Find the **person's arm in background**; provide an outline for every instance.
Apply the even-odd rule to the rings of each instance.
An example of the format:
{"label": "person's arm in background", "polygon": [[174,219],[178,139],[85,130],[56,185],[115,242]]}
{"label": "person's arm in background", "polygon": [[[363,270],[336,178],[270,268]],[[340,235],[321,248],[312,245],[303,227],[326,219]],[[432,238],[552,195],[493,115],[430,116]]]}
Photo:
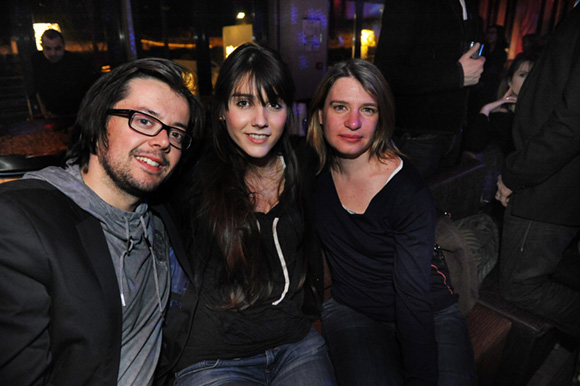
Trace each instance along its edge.
{"label": "person's arm in background", "polygon": [[506,104],[513,104],[517,103],[517,96],[512,95],[513,91],[511,87],[510,87],[503,96],[499,99],[495,101],[489,103],[483,106],[480,110],[480,114],[484,115],[489,118],[490,113],[500,111],[500,108]]}
{"label": "person's arm in background", "polygon": [[47,110],[45,105],[43,102],[41,97],[39,93],[38,92],[35,94],[36,98],[37,102],[38,102],[41,113],[44,118],[47,119],[51,118],[51,113]]}
{"label": "person's arm in background", "polygon": [[[32,57],[32,80],[34,91],[33,97],[27,96],[29,107],[30,116],[29,119],[31,120],[37,118],[43,118],[47,119],[51,118],[51,114],[46,107],[39,92],[41,80],[41,76],[39,73],[40,63],[42,60],[42,53],[36,52]],[[32,106],[33,102],[34,98],[38,104],[41,116],[34,114],[34,110]]]}
{"label": "person's arm in background", "polygon": [[[470,126],[466,128],[463,134],[463,140],[466,151],[475,152],[481,152],[489,143],[493,136],[492,133],[492,124],[490,121],[490,114],[495,113],[508,113],[508,111],[505,107],[506,104],[515,104],[517,101],[517,97],[512,95],[511,86],[504,95],[499,99],[484,105]],[[510,130],[511,134],[511,126],[505,128]]]}

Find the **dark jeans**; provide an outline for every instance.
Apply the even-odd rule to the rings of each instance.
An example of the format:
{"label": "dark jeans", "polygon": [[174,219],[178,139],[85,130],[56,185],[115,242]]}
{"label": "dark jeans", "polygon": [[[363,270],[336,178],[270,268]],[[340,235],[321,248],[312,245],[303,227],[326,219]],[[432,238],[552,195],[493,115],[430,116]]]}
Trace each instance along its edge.
{"label": "dark jeans", "polygon": [[[403,366],[399,344],[394,331],[394,324],[381,322],[371,319],[347,306],[341,304],[330,298],[323,304],[323,332],[328,344],[338,383],[343,386],[380,386],[403,385]],[[435,332],[438,351],[439,385],[476,385],[476,374],[472,348],[466,320],[456,303],[434,314]]]}
{"label": "dark jeans", "polygon": [[229,385],[236,386],[319,386],[334,386],[336,382],[324,340],[316,330],[311,329],[308,335],[299,342],[283,345],[267,350],[263,353],[250,357],[225,360],[220,359],[203,361],[192,365],[180,371],[176,375],[175,386]]}
{"label": "dark jeans", "polygon": [[394,137],[394,141],[397,146],[409,159],[418,170],[423,177],[426,178],[434,174],[438,171],[449,168],[456,164],[459,158],[460,148],[460,134],[455,135],[451,134],[447,135],[428,134],[418,135],[413,135],[409,133],[405,133]]}
{"label": "dark jeans", "polygon": [[[500,266],[500,293],[505,299],[548,319],[563,331],[580,338],[580,291],[554,280],[554,276],[558,273],[564,252],[572,243],[576,243],[579,228],[539,222],[516,217],[511,212],[511,205],[507,206],[504,216],[503,232],[501,252],[499,260]],[[580,259],[580,255],[576,254],[572,259]],[[580,280],[580,271],[578,273],[577,280]]]}

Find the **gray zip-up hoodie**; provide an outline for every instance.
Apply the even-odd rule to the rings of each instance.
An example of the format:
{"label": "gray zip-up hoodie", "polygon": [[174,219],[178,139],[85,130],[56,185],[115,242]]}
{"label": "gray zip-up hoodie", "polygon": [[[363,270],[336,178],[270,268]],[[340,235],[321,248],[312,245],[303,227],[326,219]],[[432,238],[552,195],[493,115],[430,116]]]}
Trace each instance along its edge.
{"label": "gray zip-up hoodie", "polygon": [[118,385],[151,385],[161,346],[161,330],[163,319],[163,310],[168,301],[170,283],[169,262],[169,241],[161,219],[153,215],[148,209],[147,203],[140,204],[134,212],[127,212],[108,204],[84,183],[78,165],[69,164],[65,169],[58,167],[49,167],[40,171],[27,173],[23,178],[41,179],[48,182],[74,201],[80,207],[97,218],[100,222],[106,238],[116,273],[123,307],[122,317],[123,321],[121,347],[121,358],[119,372]]}

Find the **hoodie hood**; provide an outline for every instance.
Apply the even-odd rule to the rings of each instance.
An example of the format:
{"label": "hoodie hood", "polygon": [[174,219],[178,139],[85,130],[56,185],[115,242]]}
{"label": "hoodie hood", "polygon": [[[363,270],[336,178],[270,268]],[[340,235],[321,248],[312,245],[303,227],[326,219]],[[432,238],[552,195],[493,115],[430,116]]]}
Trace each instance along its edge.
{"label": "hoodie hood", "polygon": [[146,222],[148,222],[149,213],[147,203],[142,203],[136,208],[134,212],[128,212],[110,205],[104,201],[89,187],[84,182],[78,165],[67,164],[65,169],[55,166],[46,168],[39,171],[26,173],[23,178],[44,180],[54,186],[71,199],[80,207],[94,216],[100,221],[105,232],[112,235],[125,243],[128,241],[126,230],[126,225],[129,225],[130,232],[129,236],[136,242],[142,239],[143,235],[143,230],[140,224],[140,218],[144,217]]}

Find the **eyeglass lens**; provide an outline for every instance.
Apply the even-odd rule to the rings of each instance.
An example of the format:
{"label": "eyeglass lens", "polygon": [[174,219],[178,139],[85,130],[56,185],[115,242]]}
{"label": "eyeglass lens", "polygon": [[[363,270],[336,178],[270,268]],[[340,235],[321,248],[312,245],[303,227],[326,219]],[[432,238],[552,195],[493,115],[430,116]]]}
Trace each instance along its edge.
{"label": "eyeglass lens", "polygon": [[152,136],[158,134],[161,129],[165,127],[168,128],[168,136],[170,143],[179,148],[180,148],[185,144],[187,147],[187,141],[185,133],[178,129],[167,126],[154,118],[138,112],[135,112],[130,119],[130,126],[143,134]]}

